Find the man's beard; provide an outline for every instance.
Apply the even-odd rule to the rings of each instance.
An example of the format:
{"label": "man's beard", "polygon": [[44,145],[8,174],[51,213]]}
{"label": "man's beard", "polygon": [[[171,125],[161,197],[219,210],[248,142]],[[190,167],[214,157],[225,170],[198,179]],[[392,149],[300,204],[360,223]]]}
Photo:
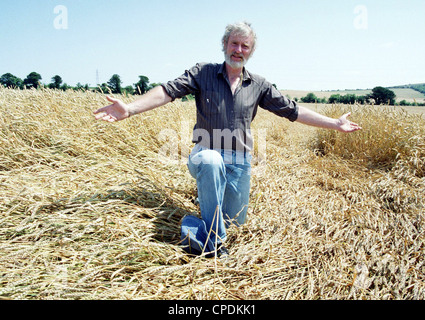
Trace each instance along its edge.
{"label": "man's beard", "polygon": [[[248,61],[249,60],[245,59],[243,55],[230,54],[230,55],[225,52],[225,60],[227,64],[231,67],[235,69],[244,67]],[[240,61],[233,61],[231,58],[232,55],[237,55],[235,56],[239,57],[243,59]]]}

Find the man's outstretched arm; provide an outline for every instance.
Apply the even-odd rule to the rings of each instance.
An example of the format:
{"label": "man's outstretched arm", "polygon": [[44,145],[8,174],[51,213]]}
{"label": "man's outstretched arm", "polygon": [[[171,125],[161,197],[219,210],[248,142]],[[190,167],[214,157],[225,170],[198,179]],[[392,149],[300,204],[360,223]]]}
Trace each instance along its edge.
{"label": "man's outstretched arm", "polygon": [[363,129],[359,125],[348,120],[350,113],[345,114],[338,119],[330,118],[315,112],[305,107],[299,106],[297,122],[307,125],[312,126],[318,127],[326,129],[333,129],[342,132],[352,132]]}
{"label": "man's outstretched arm", "polygon": [[114,122],[123,120],[130,117],[130,116],[145,112],[166,104],[172,101],[172,99],[166,92],[162,86],[157,86],[133,102],[132,103],[126,104],[120,100],[107,96],[108,101],[112,102],[112,104],[94,111],[95,116],[96,120],[102,120],[110,122]]}

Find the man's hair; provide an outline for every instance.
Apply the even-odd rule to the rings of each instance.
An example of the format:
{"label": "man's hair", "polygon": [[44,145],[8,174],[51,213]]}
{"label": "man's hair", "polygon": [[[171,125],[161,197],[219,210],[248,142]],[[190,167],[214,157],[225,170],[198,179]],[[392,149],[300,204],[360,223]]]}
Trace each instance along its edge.
{"label": "man's hair", "polygon": [[251,24],[247,22],[240,22],[236,23],[227,25],[225,31],[224,35],[222,39],[223,52],[226,52],[228,41],[231,34],[234,33],[238,35],[247,36],[252,36],[253,40],[253,43],[252,52],[254,52],[256,47],[257,38],[256,34],[251,26]]}

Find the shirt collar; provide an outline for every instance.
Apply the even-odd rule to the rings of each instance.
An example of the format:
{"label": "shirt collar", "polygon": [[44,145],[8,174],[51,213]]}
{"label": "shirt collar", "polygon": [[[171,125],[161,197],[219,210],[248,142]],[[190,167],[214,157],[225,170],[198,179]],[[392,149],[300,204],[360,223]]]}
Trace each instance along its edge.
{"label": "shirt collar", "polygon": [[[226,62],[222,63],[224,64],[221,64],[218,70],[218,74],[226,75],[227,77],[226,66]],[[245,67],[244,66],[242,71],[243,75],[243,81],[250,80],[251,80],[251,76],[249,72],[247,71]]]}

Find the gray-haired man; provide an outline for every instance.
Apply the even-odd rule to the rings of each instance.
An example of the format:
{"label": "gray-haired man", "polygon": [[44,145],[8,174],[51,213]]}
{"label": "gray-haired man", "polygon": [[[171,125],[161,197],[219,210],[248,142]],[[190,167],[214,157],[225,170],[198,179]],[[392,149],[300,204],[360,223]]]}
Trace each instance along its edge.
{"label": "gray-haired man", "polygon": [[245,65],[254,52],[256,45],[256,35],[249,23],[242,23],[227,25],[222,41],[225,62],[221,64],[206,63],[198,64],[187,71],[178,78],[153,89],[137,100],[129,104],[125,104],[120,100],[107,97],[112,104],[95,111],[96,119],[112,122],[122,120],[136,114],[142,113],[189,94],[194,94],[196,100],[197,120],[193,133],[193,140],[195,144],[188,161],[189,172],[196,179],[202,220],[197,221],[192,217],[182,221],[182,229],[184,242],[192,252],[199,253],[209,251],[219,255],[227,252],[223,245],[226,239],[226,228],[232,222],[238,225],[245,223],[249,199],[251,168],[251,153],[253,142],[250,130],[251,123],[257,112],[258,106],[282,117],[308,125],[345,132],[353,132],[361,129],[358,125],[349,121],[347,113],[338,119],[329,118],[298,105],[284,96],[263,78],[247,71]]}

